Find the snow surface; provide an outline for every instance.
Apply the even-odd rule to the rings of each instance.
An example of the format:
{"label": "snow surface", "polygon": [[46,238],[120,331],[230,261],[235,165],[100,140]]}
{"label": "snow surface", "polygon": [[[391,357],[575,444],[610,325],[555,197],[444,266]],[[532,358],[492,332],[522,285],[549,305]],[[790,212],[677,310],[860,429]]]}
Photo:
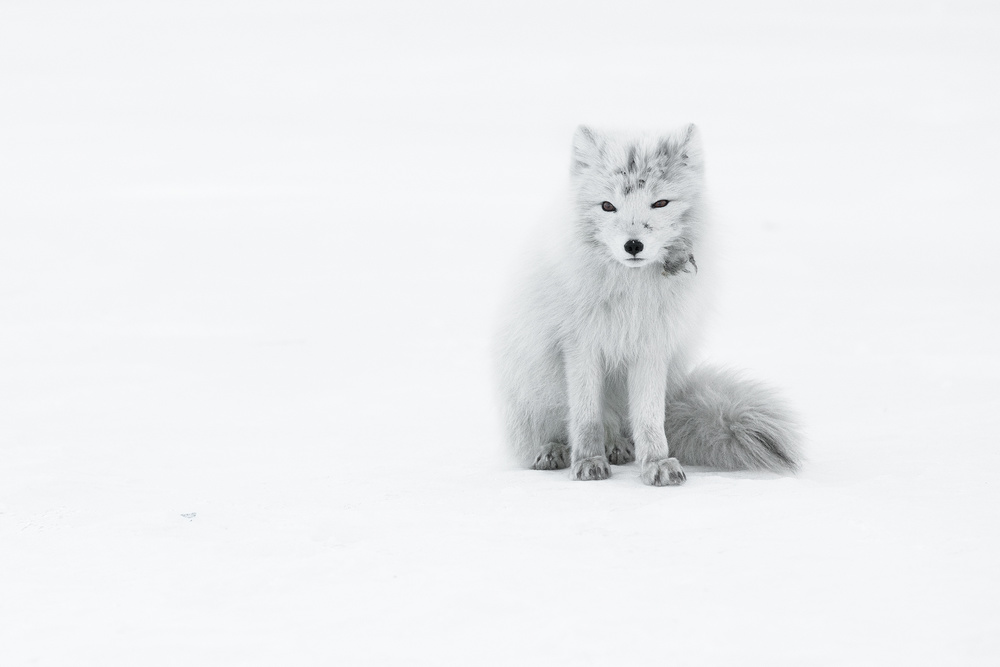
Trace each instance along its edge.
{"label": "snow surface", "polygon": [[[7,1],[0,13],[0,665],[913,665],[1000,664],[999,432],[1000,428],[1000,223],[996,190],[1000,177],[1000,6],[993,2],[630,3],[96,2]],[[567,183],[569,137],[577,122],[660,128],[696,120],[704,133],[718,245],[716,297],[704,354],[780,385],[807,425],[809,464],[798,477],[692,471],[681,488],[645,488],[630,465],[600,484],[571,482],[565,473],[517,470],[504,456],[490,387],[489,335],[511,262]]]}

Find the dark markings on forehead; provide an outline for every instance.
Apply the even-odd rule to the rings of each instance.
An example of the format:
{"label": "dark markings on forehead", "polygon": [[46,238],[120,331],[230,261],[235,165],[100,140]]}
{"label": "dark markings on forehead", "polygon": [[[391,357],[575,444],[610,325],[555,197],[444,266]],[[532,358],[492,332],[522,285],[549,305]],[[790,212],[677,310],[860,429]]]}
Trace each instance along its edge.
{"label": "dark markings on forehead", "polygon": [[627,149],[623,166],[614,174],[618,177],[619,187],[624,195],[629,195],[645,186],[648,178],[652,176],[650,156],[646,155],[635,145],[630,145]]}
{"label": "dark markings on forehead", "polygon": [[656,144],[652,151],[646,151],[636,144],[628,145],[624,152],[623,161],[608,165],[605,172],[608,177],[624,195],[632,194],[654,181],[670,181],[678,176],[677,170],[684,167],[681,148],[677,143],[667,138]]}
{"label": "dark markings on forehead", "polygon": [[644,188],[647,182],[645,178],[634,178],[630,175],[622,172],[621,176],[623,177],[623,184],[621,188],[624,195],[628,195],[636,191]]}

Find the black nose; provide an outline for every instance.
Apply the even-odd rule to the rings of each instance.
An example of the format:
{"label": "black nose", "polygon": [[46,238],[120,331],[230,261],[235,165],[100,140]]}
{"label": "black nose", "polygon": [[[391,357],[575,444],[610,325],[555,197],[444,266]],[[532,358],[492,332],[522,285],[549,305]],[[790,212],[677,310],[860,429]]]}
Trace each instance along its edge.
{"label": "black nose", "polygon": [[640,241],[633,239],[627,241],[624,246],[624,248],[628,253],[632,255],[636,255],[642,251],[644,246]]}

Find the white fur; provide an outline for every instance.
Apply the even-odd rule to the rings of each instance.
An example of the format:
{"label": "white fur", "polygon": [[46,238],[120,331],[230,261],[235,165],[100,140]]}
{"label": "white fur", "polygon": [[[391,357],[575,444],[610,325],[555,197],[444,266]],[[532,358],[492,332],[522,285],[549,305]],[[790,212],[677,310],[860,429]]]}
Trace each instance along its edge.
{"label": "white fur", "polygon": [[[574,479],[602,479],[610,475],[608,464],[629,462],[633,442],[643,482],[664,486],[683,483],[685,475],[678,459],[672,458],[665,428],[668,394],[686,418],[670,422],[687,460],[698,462],[697,441],[712,443],[712,462],[723,467],[795,468],[794,431],[779,408],[769,411],[756,386],[728,376],[723,381],[730,390],[714,394],[688,377],[687,355],[698,318],[696,295],[699,278],[690,256],[697,254],[703,229],[703,167],[700,139],[693,125],[664,136],[603,133],[580,127],[573,141],[572,202],[565,217],[557,222],[518,287],[498,338],[499,383],[506,435],[516,455],[525,464],[544,469],[571,466]],[[624,247],[633,238],[644,246],[634,257]],[[730,448],[754,448],[754,455],[725,454]],[[733,399],[758,410],[731,410]],[[755,450],[777,447],[773,457]],[[657,200],[670,200],[665,208],[652,207]],[[601,202],[610,202],[616,211],[605,211]],[[711,403],[711,396],[723,396],[723,403]],[[726,414],[718,420],[704,412]],[[703,373],[693,379],[718,377]]]}

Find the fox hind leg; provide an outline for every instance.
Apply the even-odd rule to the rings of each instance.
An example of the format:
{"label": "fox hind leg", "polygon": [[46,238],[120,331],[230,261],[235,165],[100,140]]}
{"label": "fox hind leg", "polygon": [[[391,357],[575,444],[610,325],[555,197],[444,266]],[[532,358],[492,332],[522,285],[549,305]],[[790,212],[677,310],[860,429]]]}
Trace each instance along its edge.
{"label": "fox hind leg", "polygon": [[607,457],[610,463],[614,465],[623,465],[635,461],[635,447],[633,441],[629,438],[617,432],[612,432],[609,430],[606,438],[605,447]]}
{"label": "fox hind leg", "polygon": [[570,448],[568,444],[561,442],[549,442],[542,446],[531,467],[536,470],[552,470],[563,469],[569,467],[571,458]]}
{"label": "fox hind leg", "polygon": [[532,406],[512,402],[507,406],[506,417],[507,436],[512,445],[516,456],[526,467],[538,470],[555,470],[568,468],[571,462],[571,450],[568,443],[565,409],[559,406],[546,410],[532,410]]}

